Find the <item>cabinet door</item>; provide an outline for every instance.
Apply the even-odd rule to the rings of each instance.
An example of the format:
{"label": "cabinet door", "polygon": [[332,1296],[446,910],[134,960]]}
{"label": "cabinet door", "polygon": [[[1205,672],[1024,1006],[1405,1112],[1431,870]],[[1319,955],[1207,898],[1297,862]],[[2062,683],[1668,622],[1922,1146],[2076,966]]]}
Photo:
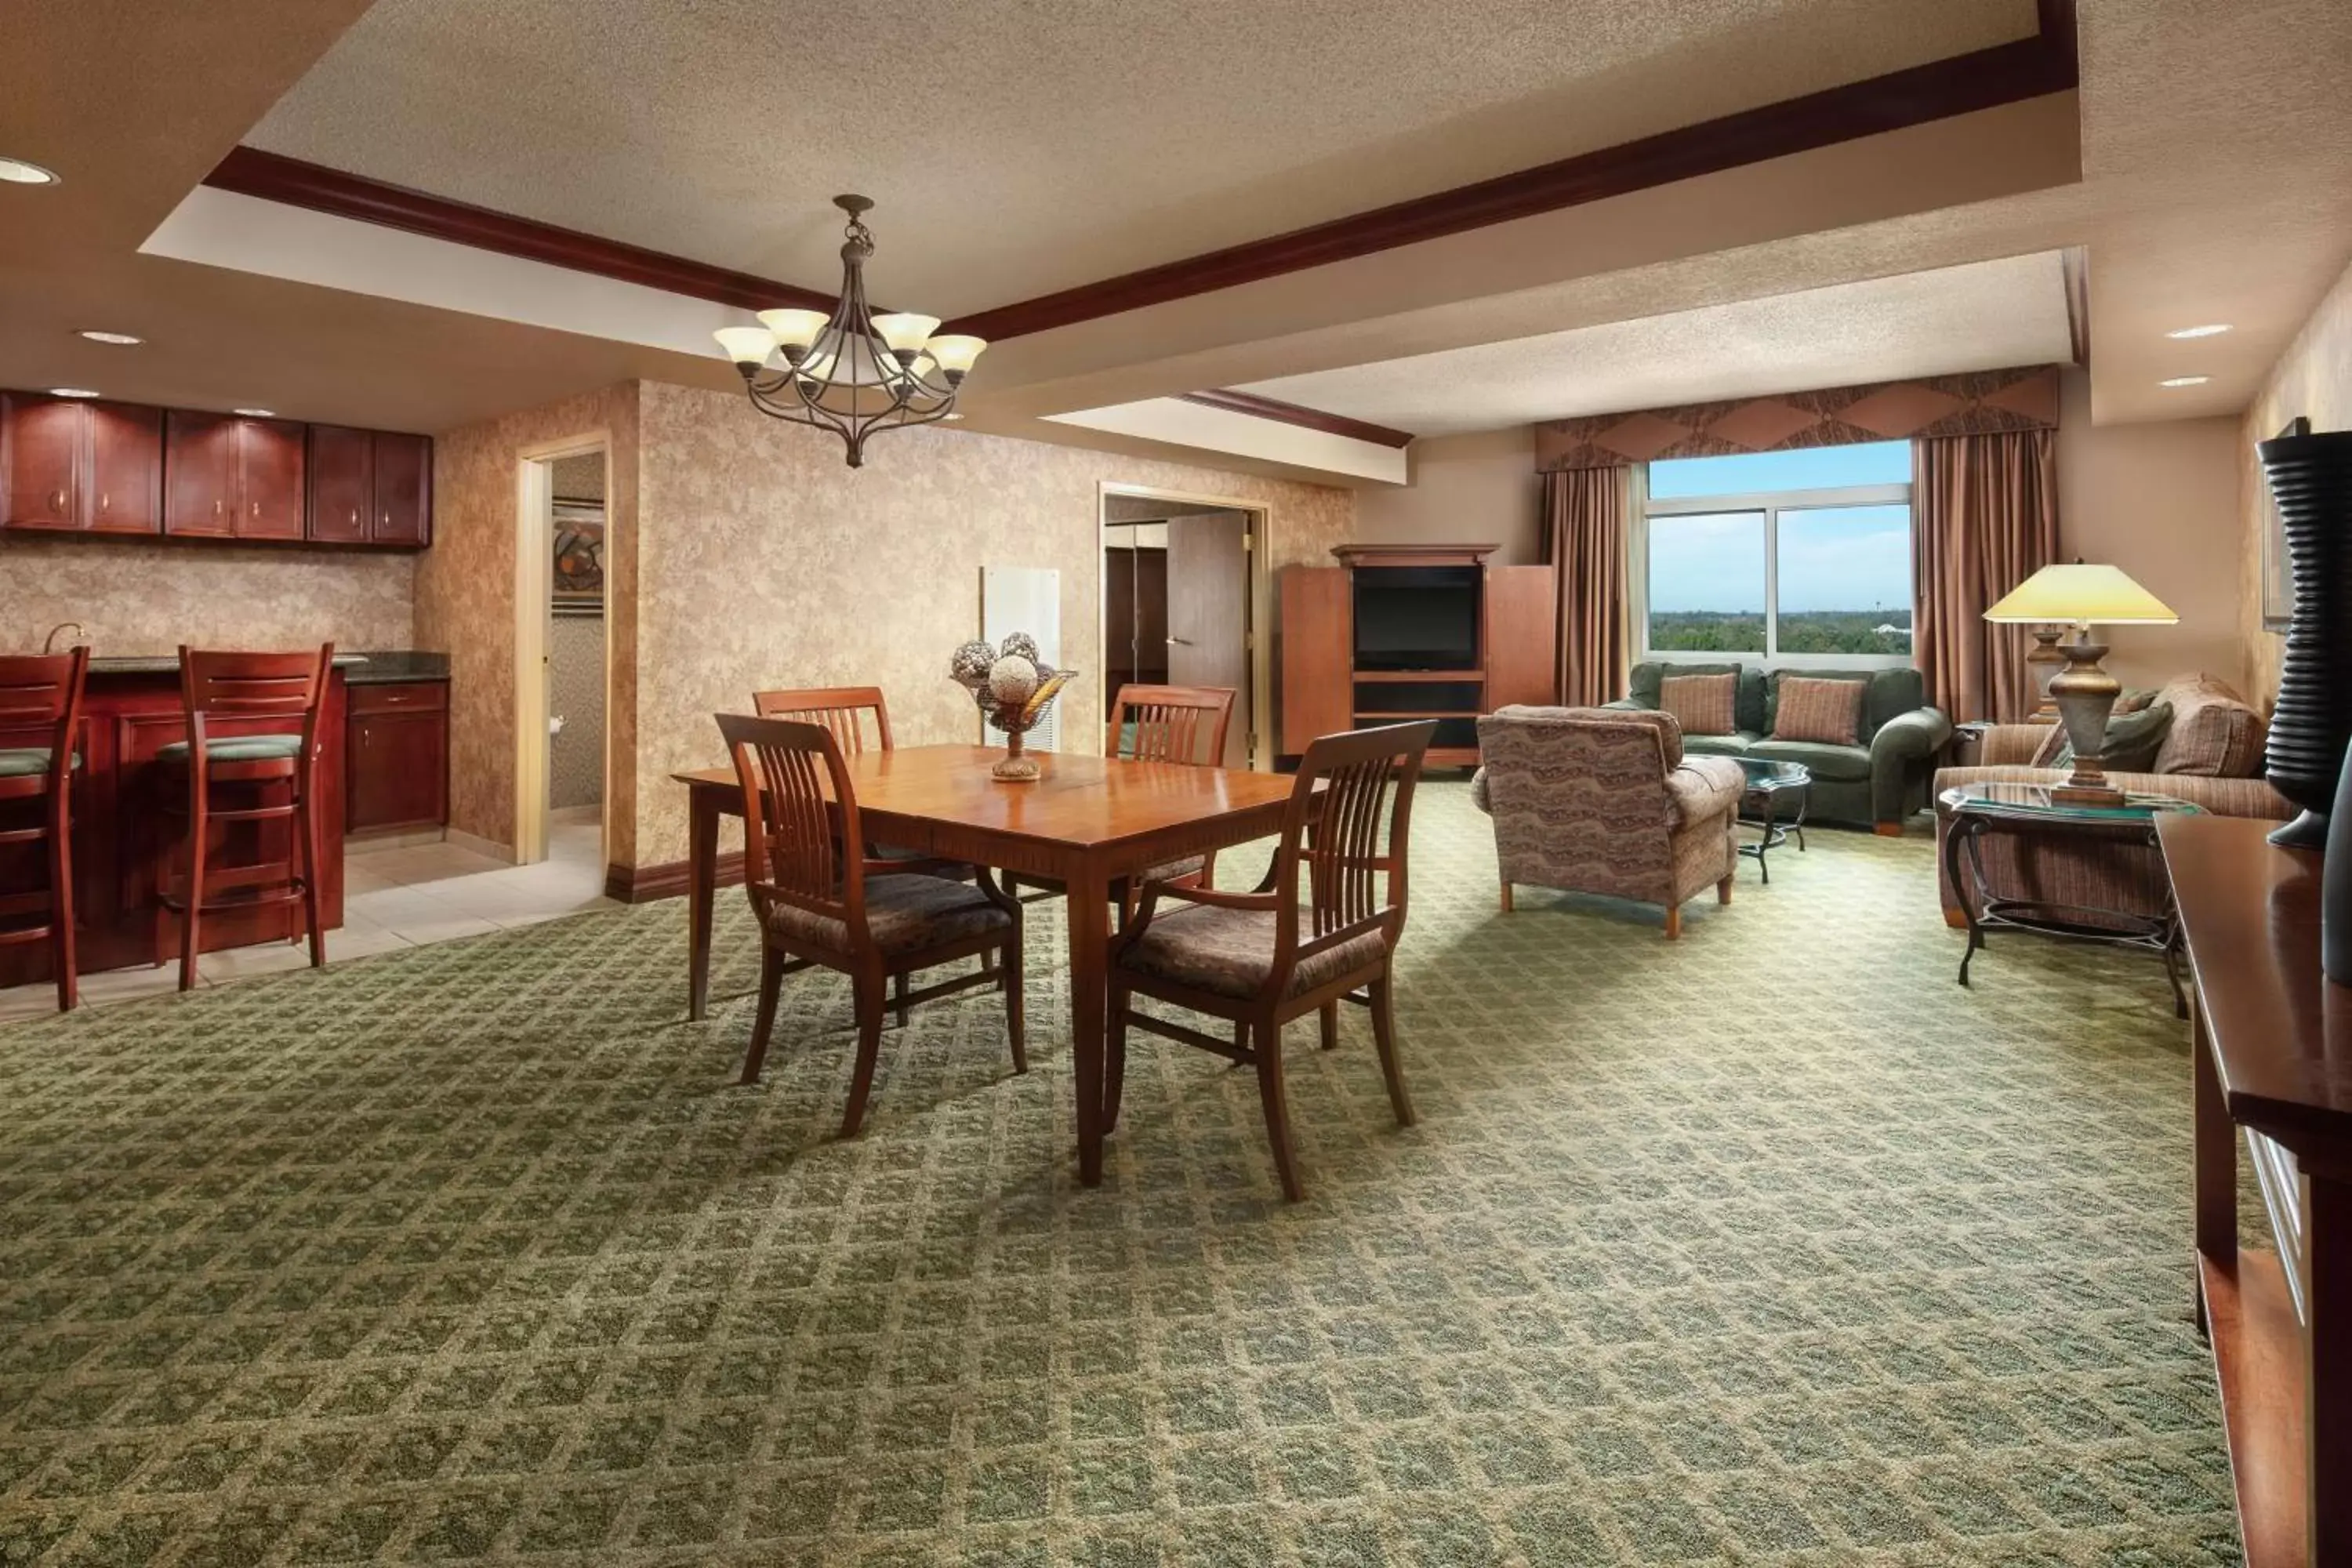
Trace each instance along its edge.
{"label": "cabinet door", "polygon": [[305,426],[289,421],[253,419],[239,421],[239,500],[236,532],[239,538],[299,540],[304,537],[306,494]]}
{"label": "cabinet door", "polygon": [[362,542],[369,538],[374,491],[372,432],[338,426],[313,426],[309,430],[308,475],[308,537],[315,541]]}
{"label": "cabinet door", "polygon": [[163,532],[173,535],[229,537],[234,535],[237,498],[239,421],[225,416],[172,409],[165,417]]}
{"label": "cabinet door", "polygon": [[370,536],[377,543],[419,546],[431,542],[431,439],[425,437],[378,431],[373,437],[375,516]]}
{"label": "cabinet door", "polygon": [[1315,738],[1353,727],[1351,576],[1347,568],[1290,567],[1280,574],[1281,753],[1303,754]]}
{"label": "cabinet door", "polygon": [[79,402],[16,393],[0,395],[0,475],[5,475],[6,526],[26,529],[72,529],[79,527],[81,457],[88,412]]}
{"label": "cabinet door", "polygon": [[375,713],[351,718],[349,752],[346,831],[446,824],[446,714],[442,711]]}
{"label": "cabinet door", "polygon": [[1490,566],[1486,574],[1486,710],[1515,704],[1549,705],[1559,701],[1556,626],[1558,612],[1553,567],[1540,565]]}
{"label": "cabinet door", "polygon": [[87,409],[89,451],[85,507],[88,527],[94,531],[152,534],[163,531],[162,479],[163,466],[163,411],[126,404],[93,403]]}

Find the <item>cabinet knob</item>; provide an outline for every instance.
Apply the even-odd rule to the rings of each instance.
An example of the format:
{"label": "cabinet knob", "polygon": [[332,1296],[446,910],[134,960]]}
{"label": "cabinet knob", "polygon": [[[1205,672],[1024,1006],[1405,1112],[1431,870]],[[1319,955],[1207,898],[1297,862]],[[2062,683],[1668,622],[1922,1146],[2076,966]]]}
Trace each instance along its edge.
{"label": "cabinet knob", "polygon": [[53,491],[50,498],[52,510],[60,514],[65,510],[67,499],[65,490],[61,489]]}
{"label": "cabinet knob", "polygon": [[215,517],[221,516],[224,509],[224,502],[216,498],[213,502],[212,508],[213,513]]}
{"label": "cabinet knob", "polygon": [[109,510],[110,503],[110,496],[103,491],[99,499],[99,510],[102,513]]}
{"label": "cabinet knob", "polygon": [[250,515],[257,519],[261,513],[261,508],[258,501],[250,503]]}
{"label": "cabinet knob", "polygon": [[355,509],[351,509],[349,518],[351,525],[356,527],[360,521],[360,516]]}

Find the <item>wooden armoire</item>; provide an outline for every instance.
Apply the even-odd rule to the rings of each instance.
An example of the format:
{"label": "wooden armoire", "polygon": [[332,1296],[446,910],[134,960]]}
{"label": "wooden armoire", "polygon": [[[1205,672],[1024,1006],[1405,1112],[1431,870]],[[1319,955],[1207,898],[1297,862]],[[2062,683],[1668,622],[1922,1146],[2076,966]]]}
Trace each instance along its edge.
{"label": "wooden armoire", "polygon": [[1551,703],[1557,700],[1557,604],[1552,566],[1492,564],[1497,545],[1350,544],[1333,548],[1337,567],[1287,567],[1280,577],[1280,755],[1296,758],[1319,735],[1409,719],[1440,721],[1427,760],[1432,765],[1475,765],[1478,759],[1475,719],[1504,705]]}

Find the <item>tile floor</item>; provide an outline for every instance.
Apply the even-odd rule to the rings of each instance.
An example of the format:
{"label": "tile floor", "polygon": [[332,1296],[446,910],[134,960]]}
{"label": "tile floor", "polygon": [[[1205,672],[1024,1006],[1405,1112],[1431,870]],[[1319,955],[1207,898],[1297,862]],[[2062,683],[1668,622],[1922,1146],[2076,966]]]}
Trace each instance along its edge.
{"label": "tile floor", "polygon": [[[593,812],[558,812],[551,825],[549,858],[534,865],[515,866],[446,842],[354,852],[346,857],[344,924],[326,934],[327,960],[336,962],[551,920],[586,910],[614,907],[603,894],[601,826]],[[274,943],[208,952],[198,960],[199,984],[209,985],[301,967],[308,962],[301,944]],[[171,992],[177,985],[175,964],[84,975],[79,991],[85,1007]],[[0,990],[0,1023],[53,1012],[55,991],[47,983]]]}

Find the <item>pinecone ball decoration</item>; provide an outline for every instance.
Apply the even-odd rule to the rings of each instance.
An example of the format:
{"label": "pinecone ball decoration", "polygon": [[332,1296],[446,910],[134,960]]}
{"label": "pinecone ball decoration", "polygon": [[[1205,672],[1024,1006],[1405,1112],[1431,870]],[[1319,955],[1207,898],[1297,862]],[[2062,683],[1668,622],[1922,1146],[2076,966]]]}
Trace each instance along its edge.
{"label": "pinecone ball decoration", "polygon": [[1021,658],[1036,666],[1040,661],[1040,648],[1033,637],[1026,633],[1013,632],[1004,637],[999,650],[1001,656]]}
{"label": "pinecone ball decoration", "polygon": [[1007,709],[1020,710],[1037,688],[1039,679],[1037,668],[1030,658],[1017,654],[1007,654],[996,660],[987,674],[988,689],[996,702]]}
{"label": "pinecone ball decoration", "polygon": [[951,656],[950,675],[956,682],[977,693],[986,689],[992,668],[998,659],[998,652],[984,641],[977,639],[961,644]]}

